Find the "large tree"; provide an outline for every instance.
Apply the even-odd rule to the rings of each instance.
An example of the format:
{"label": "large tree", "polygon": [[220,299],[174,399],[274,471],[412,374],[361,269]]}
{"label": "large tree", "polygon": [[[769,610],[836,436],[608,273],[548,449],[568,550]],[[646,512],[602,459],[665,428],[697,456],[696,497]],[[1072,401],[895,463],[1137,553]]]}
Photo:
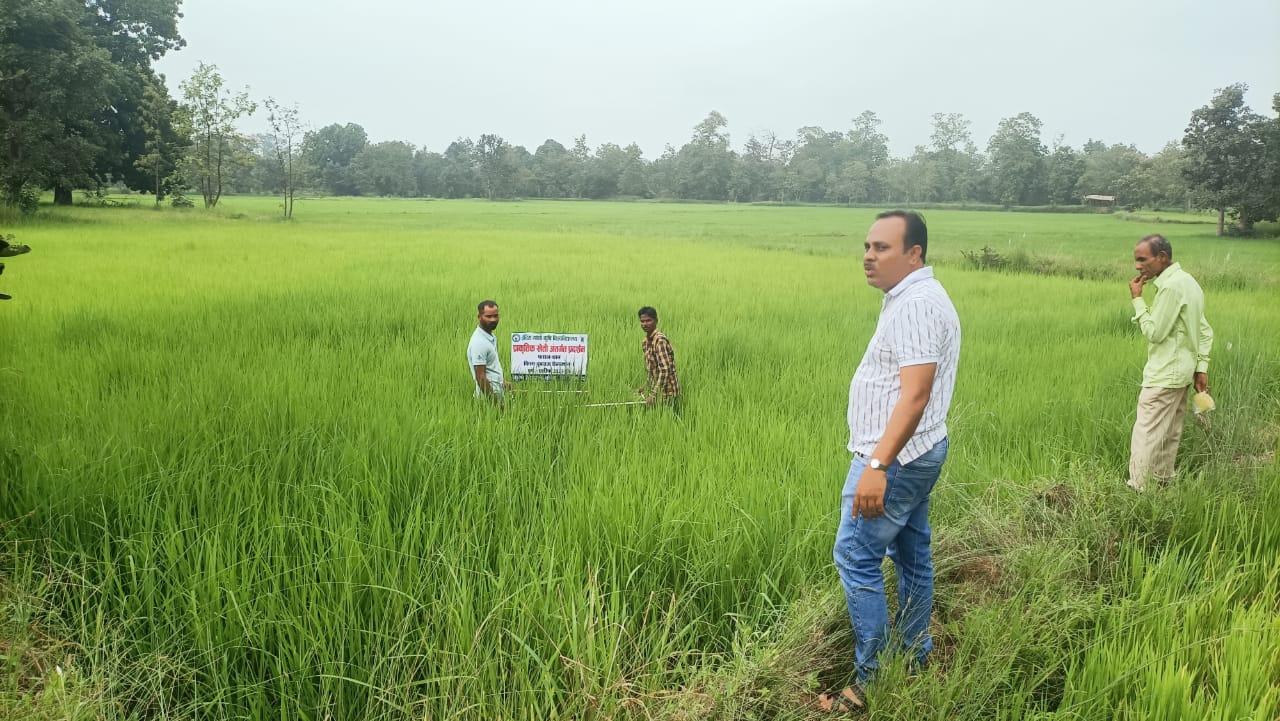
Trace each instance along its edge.
{"label": "large tree", "polygon": [[139,162],[144,156],[157,154],[154,132],[169,136],[159,144],[175,142],[168,118],[155,118],[156,112],[172,113],[172,104],[148,102],[147,96],[158,82],[150,63],[183,43],[176,28],[178,0],[0,0],[0,135],[4,146],[0,151],[0,191],[11,204],[44,188],[55,188],[55,202],[70,203],[72,187],[91,187],[107,179],[122,179],[143,187],[154,185],[155,162]]}
{"label": "large tree", "polygon": [[1062,143],[1060,139],[1054,142],[1053,150],[1046,158],[1046,193],[1050,203],[1056,205],[1080,204],[1081,194],[1077,188],[1086,169],[1086,158],[1069,146]]}
{"label": "large tree", "polygon": [[766,132],[760,137],[750,136],[744,145],[742,153],[738,157],[731,178],[731,195],[736,201],[780,200],[781,182],[783,177],[784,165],[780,157],[781,147],[776,133]]}
{"label": "large tree", "polygon": [[884,170],[889,160],[888,137],[879,130],[882,122],[873,111],[867,110],[853,119],[853,128],[845,135],[849,145],[846,158],[840,159],[836,182],[842,187],[841,196],[849,187],[850,172],[862,178],[854,183],[863,187],[861,200],[881,201],[884,196]]}
{"label": "large tree", "polygon": [[1046,200],[1044,190],[1044,163],[1047,151],[1040,138],[1042,122],[1031,113],[1023,112],[1015,116],[1001,120],[988,145],[990,183],[998,202],[1007,205],[1040,205]]}
{"label": "large tree", "polygon": [[729,146],[730,139],[726,131],[727,119],[717,111],[711,111],[708,116],[696,125],[690,142],[684,145],[679,152],[679,182],[678,189],[680,197],[704,200],[727,200],[734,159],[734,155]]}
{"label": "large tree", "polygon": [[119,79],[108,50],[96,44],[93,34],[85,28],[84,6],[71,0],[0,0],[0,193],[5,203],[34,211],[40,189],[56,186],[83,187],[94,184],[94,168],[103,150],[98,122],[111,102]]}
{"label": "large tree", "polygon": [[1133,176],[1147,159],[1135,146],[1119,144],[1104,146],[1100,141],[1091,141],[1085,146],[1084,159],[1084,171],[1077,182],[1076,191],[1078,196],[1097,194],[1116,196],[1118,203],[1130,206],[1144,205],[1142,193],[1134,193]]}
{"label": "large tree", "polygon": [[247,88],[239,93],[233,93],[227,88],[217,67],[202,62],[198,65],[191,78],[181,83],[183,93],[182,118],[184,126],[192,140],[193,146],[187,160],[190,179],[200,188],[206,209],[215,207],[221,198],[238,134],[235,123],[242,116],[252,114],[257,105],[250,100]]}
{"label": "large tree", "polygon": [[1264,119],[1253,113],[1243,100],[1248,87],[1244,84],[1235,84],[1217,90],[1210,103],[1193,112],[1183,139],[1183,145],[1187,152],[1184,176],[1204,207],[1218,210],[1218,236],[1225,233],[1225,216],[1230,211],[1237,213],[1241,227],[1247,229],[1255,219],[1248,216],[1249,197],[1258,193],[1256,184],[1264,171],[1266,155],[1263,140]]}
{"label": "large tree", "polygon": [[516,169],[508,152],[511,146],[499,135],[490,133],[480,135],[475,145],[474,153],[484,189],[488,199],[511,197],[516,173]]}
{"label": "large tree", "polygon": [[187,146],[187,139],[179,134],[174,122],[177,105],[168,94],[163,83],[163,78],[156,78],[145,87],[142,101],[137,110],[134,126],[140,130],[143,140],[142,153],[134,159],[134,169],[140,174],[137,179],[125,180],[131,187],[140,188],[145,186],[153,192],[156,204],[160,203],[169,192],[169,185],[173,182],[171,175],[178,167],[178,163]]}
{"label": "large tree", "polygon": [[603,199],[616,196],[619,192],[619,181],[629,161],[629,157],[621,147],[614,143],[604,143],[597,148],[589,163],[586,196],[595,199]]}
{"label": "large tree", "polygon": [[420,148],[415,154],[413,166],[417,185],[417,195],[421,197],[447,197],[445,192],[442,178],[445,166],[445,161],[443,155]]}
{"label": "large tree", "polygon": [[935,113],[932,117],[932,128],[929,151],[933,164],[932,178],[938,199],[944,201],[974,201],[979,183],[978,177],[983,162],[973,141],[970,129],[971,123],[961,113]]}
{"label": "large tree", "polygon": [[1264,145],[1262,166],[1259,176],[1256,196],[1252,199],[1256,206],[1249,215],[1255,220],[1280,220],[1280,93],[1275,93],[1272,99],[1272,109],[1275,117],[1262,121],[1258,132]]}
{"label": "large tree", "polygon": [[[172,127],[176,104],[170,100],[163,80],[154,73],[152,62],[185,45],[177,30],[180,0],[81,0],[88,15],[87,25],[99,46],[109,51],[116,77],[112,101],[102,112],[97,124],[103,150],[98,159],[96,173],[100,178],[121,181],[134,188],[154,186],[154,174],[145,172],[138,162],[144,156],[159,151],[163,162],[172,165],[174,152],[183,142]],[[66,203],[70,200],[70,188],[54,188],[64,194]],[[150,97],[158,90],[160,97]]]}
{"label": "large tree", "polygon": [[937,184],[935,163],[924,146],[917,146],[909,158],[895,160],[886,168],[885,177],[886,201],[907,204],[934,200],[934,189]]}
{"label": "large tree", "polygon": [[445,197],[454,198],[479,197],[483,191],[482,181],[477,166],[475,154],[475,143],[468,138],[459,138],[451,143],[443,154],[444,164],[441,176],[441,183],[445,192]]}
{"label": "large tree", "polygon": [[672,146],[668,144],[661,155],[649,166],[648,181],[651,194],[658,197],[679,197],[679,191],[680,173],[678,151]]}
{"label": "large tree", "polygon": [[547,139],[534,151],[532,159],[532,170],[536,189],[535,193],[540,197],[558,198],[569,197],[573,190],[574,159],[567,149],[555,139]]}
{"label": "large tree", "polygon": [[1183,168],[1186,163],[1186,154],[1178,141],[1169,141],[1161,151],[1151,156],[1143,168],[1150,191],[1150,205],[1157,208],[1176,208],[1189,210],[1191,206],[1191,193],[1183,173]]}
{"label": "large tree", "polygon": [[640,197],[648,197],[647,179],[648,171],[648,164],[643,157],[643,152],[637,143],[633,142],[621,149],[618,159],[620,170],[617,179],[617,192],[623,196]]}
{"label": "large tree", "polygon": [[784,187],[789,199],[804,202],[845,202],[828,192],[850,156],[850,144],[843,132],[829,131],[817,126],[806,126],[797,131],[797,146],[794,154],[787,166],[784,178]]}
{"label": "large tree", "polygon": [[332,195],[356,195],[358,190],[351,172],[351,164],[358,153],[368,145],[367,134],[363,127],[354,123],[338,124],[334,123],[313,132],[306,133],[303,140],[301,154],[306,165],[314,174],[313,182],[319,188]]}
{"label": "large tree", "polygon": [[414,162],[415,149],[409,144],[398,141],[388,141],[367,146],[358,153],[351,165],[351,173],[360,192],[365,195],[409,197],[417,194],[417,187]]}

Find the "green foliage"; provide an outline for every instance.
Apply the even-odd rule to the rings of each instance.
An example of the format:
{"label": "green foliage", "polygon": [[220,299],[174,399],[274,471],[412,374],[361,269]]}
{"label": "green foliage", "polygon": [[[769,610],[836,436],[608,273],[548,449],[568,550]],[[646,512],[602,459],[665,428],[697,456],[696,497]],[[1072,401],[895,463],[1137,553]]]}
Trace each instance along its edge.
{"label": "green foliage", "polygon": [[1257,180],[1276,174],[1267,172],[1268,159],[1266,121],[1243,103],[1247,85],[1236,84],[1217,90],[1210,104],[1193,112],[1182,143],[1188,155],[1182,172],[1203,205],[1225,213],[1229,209],[1234,210],[1242,229],[1247,231],[1257,215],[1266,216],[1266,193],[1275,191]]}
{"label": "green foliage", "polygon": [[[933,207],[967,206],[1058,212],[1081,205],[1082,195],[1100,193],[1118,196],[1121,207],[1192,208],[1195,203],[1184,180],[1189,154],[1173,143],[1150,157],[1129,145],[1088,141],[1080,152],[1058,142],[1050,153],[1040,141],[1041,121],[1027,112],[1002,121],[983,156],[973,142],[968,119],[957,113],[935,113],[931,141],[904,158],[891,158],[878,115],[868,110],[853,119],[849,130],[802,127],[791,141],[770,132],[749,136],[739,152],[731,147],[727,119],[714,111],[696,126],[688,142],[648,161],[636,144],[603,143],[593,148],[582,135],[568,147],[550,138],[531,152],[494,134],[458,138],[441,153],[399,142],[382,143],[372,150],[361,126],[334,124],[305,135],[300,152],[309,186],[334,195],[505,199],[526,197],[592,199],[623,198],[748,202]],[[255,153],[271,161],[250,174],[232,167],[229,187],[238,192],[278,192],[283,185],[274,139],[259,137]],[[1270,184],[1255,183],[1255,199],[1238,209],[1243,219],[1268,219]],[[1280,161],[1262,165],[1262,178],[1277,174]],[[1275,122],[1259,138],[1280,137]],[[248,158],[247,148],[236,153]]]}
{"label": "green foliage", "polygon": [[1046,159],[1046,186],[1047,198],[1052,205],[1079,204],[1081,196],[1091,191],[1081,194],[1077,189],[1080,179],[1085,173],[1087,161],[1069,146],[1055,144],[1053,151]]}
{"label": "green foliage", "polygon": [[989,246],[985,246],[979,251],[961,250],[961,254],[969,266],[977,270],[1002,270],[1008,266],[1008,260],[1000,255],[997,251]]}
{"label": "green foliage", "polygon": [[10,205],[21,205],[23,186],[58,189],[58,198],[69,201],[72,188],[93,188],[107,176],[137,178],[136,163],[148,152],[144,146],[151,134],[143,114],[145,88],[157,81],[150,63],[183,43],[176,30],[177,2],[173,0],[91,0],[87,2],[0,0],[0,137],[7,139],[0,151],[0,198]]}
{"label": "green foliage", "polygon": [[1084,167],[1076,185],[1076,197],[1092,194],[1113,195],[1126,204],[1131,204],[1131,188],[1127,186],[1126,181],[1140,166],[1145,157],[1135,146],[1116,144],[1109,147],[1094,147],[1083,154]]}
{"label": "green foliage", "polygon": [[257,105],[249,99],[248,89],[234,94],[226,88],[217,67],[201,62],[190,78],[182,82],[183,100],[179,122],[183,135],[191,138],[192,147],[185,159],[184,173],[189,183],[199,188],[206,208],[216,207],[224,191],[224,185],[234,162],[240,140],[235,125],[240,117],[253,114]]}
{"label": "green foliage", "polygon": [[415,196],[414,151],[413,146],[400,142],[385,142],[366,146],[360,150],[352,161],[350,171],[358,190],[364,194],[378,196]]}
{"label": "green foliage", "polygon": [[268,120],[271,130],[271,158],[280,177],[279,191],[283,194],[283,218],[288,219],[292,218],[295,196],[301,179],[306,173],[306,167],[301,152],[301,146],[304,136],[297,106],[282,106],[273,98],[269,98],[263,103],[268,112]]}
{"label": "green foliage", "polygon": [[133,163],[133,170],[142,175],[128,174],[123,177],[126,182],[137,188],[148,188],[153,194],[157,206],[161,203],[166,195],[185,182],[179,173],[181,160],[190,145],[190,139],[181,133],[182,128],[174,122],[178,104],[170,97],[162,79],[152,76],[145,86],[133,123],[142,136],[142,146]]}
{"label": "green foliage", "polygon": [[6,206],[13,208],[24,215],[32,215],[39,207],[41,194],[37,186],[31,183],[24,183],[16,188],[6,185],[0,188],[0,194]]}
{"label": "green foliage", "polygon": [[109,51],[94,44],[94,37],[81,26],[85,9],[72,2],[22,2],[6,0],[0,7],[0,136],[6,139],[0,146],[0,194],[5,202],[27,211],[35,209],[28,201],[28,186],[39,189],[57,184],[68,188],[93,183],[93,165],[102,149],[95,141],[99,137],[95,125],[102,107],[109,105],[116,77]]}
{"label": "green foliage", "polygon": [[351,166],[355,158],[368,144],[367,134],[361,126],[351,123],[340,125],[335,123],[313,132],[305,133],[301,152],[304,160],[314,175],[312,181],[315,187],[330,195],[355,195],[358,191],[356,182],[352,175]]}
{"label": "green foliage", "polygon": [[1005,205],[1038,205],[1044,203],[1044,165],[1047,152],[1040,139],[1042,122],[1032,114],[1024,112],[1012,117],[1001,120],[988,145],[990,181],[994,198]]}

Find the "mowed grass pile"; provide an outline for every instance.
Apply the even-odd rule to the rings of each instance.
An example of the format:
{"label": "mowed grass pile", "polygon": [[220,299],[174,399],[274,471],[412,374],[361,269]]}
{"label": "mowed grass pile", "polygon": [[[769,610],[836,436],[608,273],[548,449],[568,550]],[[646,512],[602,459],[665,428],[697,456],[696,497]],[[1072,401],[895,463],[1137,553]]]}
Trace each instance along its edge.
{"label": "mowed grass pile", "polygon": [[[873,329],[882,296],[862,281],[859,253],[873,210],[546,202],[302,200],[292,223],[275,220],[274,200],[230,198],[214,213],[107,208],[51,209],[5,228],[35,252],[12,261],[0,284],[16,298],[0,307],[0,504],[7,681],[0,690],[0,714],[124,718],[375,719],[806,718],[813,691],[847,680],[852,651],[830,550],[844,474],[847,384]],[[1180,261],[1203,281],[1217,338],[1211,378],[1219,406],[1210,429],[1189,425],[1174,485],[1139,497],[1122,486],[1145,344],[1128,320],[1132,244],[1154,228],[1110,217],[930,212],[934,259],[965,326],[962,366],[951,416],[952,453],[932,504],[939,583],[934,666],[909,683],[893,663],[872,693],[872,718],[1273,719],[1280,711],[1280,478],[1275,461],[1280,405],[1280,316],[1274,306],[1280,244],[1211,238],[1212,226],[1166,226]],[[505,415],[474,404],[464,352],[479,299],[499,301],[504,362],[511,331],[589,333],[589,394],[516,393]],[[582,404],[626,400],[643,376],[636,308],[655,304],[676,350],[686,397],[682,416]],[[972,271],[961,254],[990,246],[1048,274]]]}

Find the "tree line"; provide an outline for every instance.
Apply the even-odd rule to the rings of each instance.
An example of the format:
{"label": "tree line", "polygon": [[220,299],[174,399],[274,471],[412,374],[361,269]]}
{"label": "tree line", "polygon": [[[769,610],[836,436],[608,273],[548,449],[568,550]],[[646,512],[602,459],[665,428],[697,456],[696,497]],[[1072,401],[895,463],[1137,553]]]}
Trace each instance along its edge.
{"label": "tree line", "polygon": [[[1239,84],[1217,90],[1208,104],[1192,112],[1183,138],[1150,155],[1131,145],[1090,140],[1077,149],[1056,139],[1046,144],[1041,120],[1027,111],[1002,120],[981,148],[969,120],[959,113],[934,113],[929,141],[905,157],[892,157],[877,114],[865,110],[844,129],[804,127],[787,137],[770,132],[750,135],[737,149],[731,144],[727,118],[714,110],[695,125],[687,142],[648,160],[635,143],[590,145],[584,135],[567,145],[550,138],[531,151],[492,133],[456,140],[439,152],[401,141],[371,142],[362,126],[352,122],[305,130],[297,108],[229,89],[215,66],[201,64],[173,99],[150,63],[184,44],[177,32],[177,0],[0,0],[0,138],[0,200],[32,211],[41,192],[53,188],[56,202],[71,202],[71,190],[122,186],[187,206],[197,194],[207,208],[216,206],[223,193],[281,193],[286,217],[298,192],[344,195],[456,198],[667,198],[705,201],[916,205],[930,203],[991,204],[1005,206],[1079,206],[1087,195],[1114,196],[1119,206],[1218,210],[1221,233],[1228,217],[1239,230],[1280,216],[1280,93],[1273,97],[1274,118],[1254,113],[1245,103],[1246,86]],[[260,107],[266,112],[270,132],[248,135],[237,128]]]}

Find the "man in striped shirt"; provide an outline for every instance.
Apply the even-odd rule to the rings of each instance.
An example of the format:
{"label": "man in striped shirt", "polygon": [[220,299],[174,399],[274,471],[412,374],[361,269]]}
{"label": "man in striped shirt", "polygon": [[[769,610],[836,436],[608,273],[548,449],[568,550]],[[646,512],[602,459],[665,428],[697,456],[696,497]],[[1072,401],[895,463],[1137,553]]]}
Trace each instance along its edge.
{"label": "man in striped shirt", "polygon": [[648,380],[647,386],[639,391],[648,405],[654,405],[660,402],[677,410],[680,393],[680,389],[673,348],[665,335],[657,329],[658,316],[656,309],[650,306],[639,308],[638,314],[640,325],[645,334],[645,338],[642,344]]}
{"label": "man in striped shirt", "polygon": [[[955,383],[961,339],[959,319],[949,297],[926,263],[927,229],[923,218],[915,212],[891,211],[878,215],[864,242],[863,265],[868,284],[885,293],[875,332],[851,381],[848,410],[849,449],[854,455],[842,492],[841,517],[833,554],[845,591],[848,610],[855,635],[856,666],[859,684],[870,680],[878,668],[878,656],[889,639],[889,621],[881,565],[886,553],[894,562],[898,576],[897,640],[922,668],[933,645],[928,630],[933,600],[933,573],[928,516],[930,495],[948,452],[946,418]],[[819,701],[836,708],[861,707],[860,688],[851,687]]]}

